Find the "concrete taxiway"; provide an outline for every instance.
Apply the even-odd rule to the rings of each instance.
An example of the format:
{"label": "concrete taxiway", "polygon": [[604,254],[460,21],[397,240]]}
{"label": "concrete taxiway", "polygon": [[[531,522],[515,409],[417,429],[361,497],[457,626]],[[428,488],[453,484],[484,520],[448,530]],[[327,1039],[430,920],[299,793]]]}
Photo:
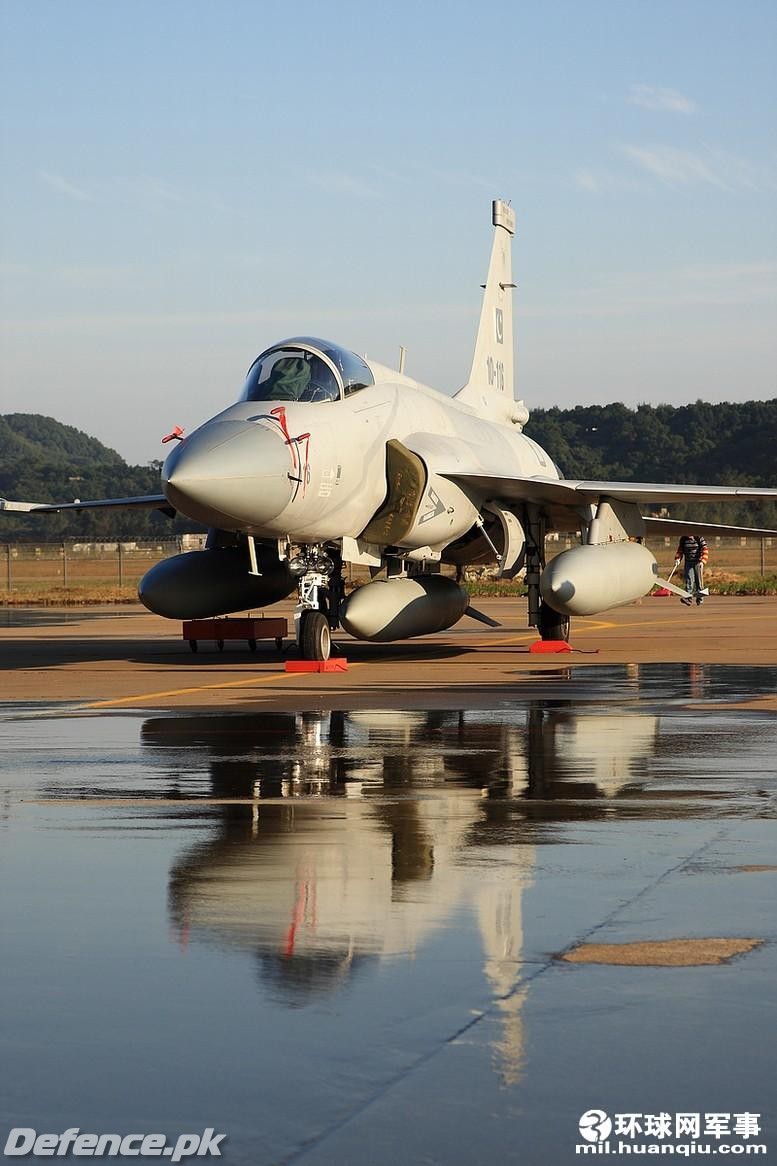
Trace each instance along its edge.
{"label": "concrete taxiway", "polygon": [[[380,706],[404,707],[423,698],[449,703],[452,696],[486,702],[509,695],[517,682],[570,665],[665,663],[758,665],[777,664],[777,597],[713,597],[701,607],[689,609],[673,599],[657,598],[573,623],[573,653],[542,658],[528,653],[536,634],[526,626],[525,600],[477,600],[480,609],[500,622],[501,627],[489,630],[466,618],[448,632],[388,646],[356,642],[343,633],[336,649],[350,661],[348,673],[309,676],[284,673],[284,660],[294,653],[291,640],[286,655],[277,653],[271,640],[261,644],[254,655],[243,645],[226,645],[224,653],[205,643],[195,656],[181,638],[180,625],[154,617],[141,608],[72,609],[4,612],[0,632],[0,700],[13,702],[48,701],[92,709],[122,708],[205,709],[286,708]],[[777,696],[763,692],[754,707],[777,710]],[[278,605],[272,612],[282,611],[291,618],[291,608]]]}
{"label": "concrete taxiway", "polygon": [[[580,1144],[602,1153],[745,1154],[769,1161],[777,1154],[777,1106],[774,1101],[777,956],[777,650],[774,599],[719,599],[695,611],[657,599],[576,625],[571,656],[532,657],[521,603],[481,603],[503,626],[491,632],[467,623],[433,640],[383,647],[343,641],[349,672],[310,676],[287,675],[274,648],[190,651],[173,627],[135,610],[12,612],[1,630],[0,715],[0,1000],[0,1123],[6,1128],[179,1135],[211,1128],[223,1135],[222,1161],[257,1166],[474,1165],[564,1166],[580,1160]],[[605,1115],[595,1146],[581,1117],[593,1109]]]}

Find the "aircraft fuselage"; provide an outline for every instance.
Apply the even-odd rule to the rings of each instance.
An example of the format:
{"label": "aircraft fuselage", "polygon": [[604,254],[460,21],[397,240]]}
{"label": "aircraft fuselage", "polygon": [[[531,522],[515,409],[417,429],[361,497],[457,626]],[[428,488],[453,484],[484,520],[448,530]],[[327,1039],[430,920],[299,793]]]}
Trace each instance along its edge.
{"label": "aircraft fuselage", "polygon": [[386,497],[386,445],[395,440],[422,459],[428,476],[416,526],[401,545],[443,547],[468,531],[484,499],[437,474],[437,469],[487,474],[560,476],[550,456],[513,426],[480,418],[473,409],[418,383],[371,364],[377,382],[342,400],[321,402],[277,401],[244,401],[231,406],[195,430],[167,458],[162,477],[164,491],[171,504],[188,517],[214,527],[243,532],[261,538],[287,538],[294,543],[318,543],[361,534]]}

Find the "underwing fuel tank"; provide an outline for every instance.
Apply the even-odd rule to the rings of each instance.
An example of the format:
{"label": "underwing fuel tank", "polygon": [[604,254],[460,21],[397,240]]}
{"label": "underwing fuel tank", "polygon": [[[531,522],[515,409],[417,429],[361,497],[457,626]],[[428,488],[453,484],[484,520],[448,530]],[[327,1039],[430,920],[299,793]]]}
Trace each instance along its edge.
{"label": "underwing fuel tank", "polygon": [[422,575],[413,577],[376,580],[356,590],[344,602],[341,608],[341,622],[346,631],[359,640],[386,642],[434,633],[449,628],[462,618],[469,601],[466,591],[449,578],[437,575]]}
{"label": "underwing fuel tank", "polygon": [[573,616],[586,616],[629,603],[647,594],[655,584],[659,569],[654,556],[643,545],[624,541],[597,545],[584,545],[562,552],[545,567],[540,580],[540,589],[543,600],[558,613]]}
{"label": "underwing fuel tank", "polygon": [[273,603],[287,596],[295,588],[296,580],[270,547],[256,546],[260,576],[250,575],[247,554],[240,548],[217,548],[183,553],[164,560],[152,567],[141,580],[138,590],[140,601],[154,613],[168,618],[185,620],[215,616]]}

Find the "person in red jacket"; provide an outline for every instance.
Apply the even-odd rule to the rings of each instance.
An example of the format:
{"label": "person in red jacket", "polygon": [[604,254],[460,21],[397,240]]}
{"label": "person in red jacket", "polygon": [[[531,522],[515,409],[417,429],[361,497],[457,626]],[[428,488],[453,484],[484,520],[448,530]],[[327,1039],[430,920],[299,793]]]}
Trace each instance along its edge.
{"label": "person in red jacket", "polygon": [[704,587],[703,578],[704,565],[708,562],[709,553],[706,541],[702,535],[683,534],[679,541],[675,556],[675,569],[684,559],[684,575],[685,589],[692,594],[680,601],[687,605],[691,605],[694,596],[698,606],[703,602],[702,592]]}

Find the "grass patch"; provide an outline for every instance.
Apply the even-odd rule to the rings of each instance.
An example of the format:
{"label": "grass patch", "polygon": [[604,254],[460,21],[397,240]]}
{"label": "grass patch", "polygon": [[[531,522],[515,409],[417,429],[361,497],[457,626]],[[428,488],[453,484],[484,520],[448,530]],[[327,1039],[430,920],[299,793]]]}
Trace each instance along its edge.
{"label": "grass patch", "polygon": [[[724,572],[717,573],[713,571],[705,573],[705,585],[709,586],[712,595],[744,596],[770,596],[777,595],[777,574],[743,576]],[[525,586],[521,581],[496,580],[482,580],[465,583],[466,588],[471,596],[476,597],[496,598],[500,597],[511,598],[523,597],[527,594]]]}
{"label": "grass patch", "polygon": [[477,597],[506,597],[513,598],[526,596],[527,590],[523,582],[507,580],[482,580],[463,583],[470,596]]}
{"label": "grass patch", "polygon": [[137,588],[133,586],[103,585],[82,584],[69,587],[56,586],[52,587],[31,585],[9,591],[5,589],[0,589],[0,607],[53,606],[87,606],[103,604],[126,604],[138,602]]}
{"label": "grass patch", "polygon": [[[30,584],[22,584],[12,590],[0,589],[0,607],[25,606],[85,606],[103,604],[129,604],[138,602],[137,587],[133,584],[121,587],[117,585],[96,583],[83,583],[67,587]],[[777,574],[757,575],[742,577],[723,572],[707,572],[704,582],[710,586],[711,595],[732,596],[777,596]],[[472,598],[519,598],[527,596],[526,588],[522,581],[500,580],[478,580],[464,585]]]}
{"label": "grass patch", "polygon": [[777,595],[777,574],[770,574],[762,576],[759,575],[736,579],[729,578],[718,581],[713,577],[708,580],[712,594],[723,595],[748,596],[770,596]]}

